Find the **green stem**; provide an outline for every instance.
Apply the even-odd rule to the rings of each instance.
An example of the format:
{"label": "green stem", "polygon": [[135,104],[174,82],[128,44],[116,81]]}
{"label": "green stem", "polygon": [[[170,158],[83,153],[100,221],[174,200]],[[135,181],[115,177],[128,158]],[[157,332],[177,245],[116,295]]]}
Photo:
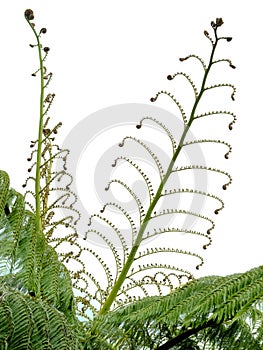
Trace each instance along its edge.
{"label": "green stem", "polygon": [[156,205],[160,198],[164,187],[172,172],[174,164],[179,155],[181,150],[183,146],[184,141],[188,131],[191,125],[194,120],[195,112],[199,102],[205,90],[205,86],[208,74],[210,70],[213,63],[213,59],[215,50],[218,42],[218,39],[215,30],[215,36],[216,40],[211,52],[208,68],[205,71],[200,91],[194,103],[188,123],[185,125],[183,133],[180,139],[179,143],[167,169],[167,171],[157,190],[156,194],[153,199],[150,205],[143,221],[140,227],[135,243],[132,248],[127,260],[122,270],[109,295],[99,312],[99,315],[106,313],[110,308],[116,297],[122,285],[133,262],[138,249],[141,243],[145,230],[150,219],[153,211]]}
{"label": "green stem", "polygon": [[38,52],[40,68],[39,67],[40,75],[40,89],[39,122],[38,134],[37,151],[36,167],[35,180],[35,203],[36,209],[35,207],[36,213],[36,229],[38,233],[42,232],[41,209],[41,205],[40,194],[41,186],[40,182],[41,178],[40,172],[41,164],[42,144],[43,126],[43,115],[44,93],[44,70],[42,52],[41,50],[42,48],[39,38],[39,36],[35,30],[34,26],[33,26],[28,19],[27,21],[33,31],[37,41]]}
{"label": "green stem", "polygon": [[[49,159],[47,163],[48,164],[46,169],[45,170],[46,174],[45,177],[45,181],[46,185],[43,189],[43,185],[42,188],[41,187],[40,192],[45,192],[41,195],[43,195],[42,204],[41,219],[42,229],[44,232],[46,223],[45,218],[46,214],[48,210],[48,200],[50,192],[50,184],[52,176],[51,171],[53,162],[52,159],[52,150],[50,146],[47,151],[49,154]],[[43,168],[43,164],[42,162],[42,166]]]}

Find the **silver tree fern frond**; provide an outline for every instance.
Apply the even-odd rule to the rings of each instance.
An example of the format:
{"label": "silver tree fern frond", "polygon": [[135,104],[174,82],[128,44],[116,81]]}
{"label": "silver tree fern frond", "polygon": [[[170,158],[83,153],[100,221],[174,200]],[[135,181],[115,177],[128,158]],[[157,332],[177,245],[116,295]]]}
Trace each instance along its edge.
{"label": "silver tree fern frond", "polygon": [[[194,164],[183,166],[177,166],[179,156],[186,147],[210,143],[221,144],[228,148],[224,158],[228,159],[232,146],[223,140],[209,139],[187,140],[188,132],[193,123],[202,118],[214,115],[228,115],[233,118],[229,124],[230,131],[236,119],[234,113],[227,111],[210,111],[199,114],[197,108],[203,95],[208,91],[223,87],[232,89],[231,97],[234,101],[235,87],[231,84],[221,83],[208,86],[207,79],[213,66],[220,62],[228,62],[231,68],[235,68],[229,59],[215,60],[215,51],[220,40],[232,41],[230,37],[218,37],[218,28],[224,23],[220,17],[210,24],[213,29],[214,39],[205,30],[204,35],[211,41],[212,47],[209,62],[205,63],[203,59],[196,55],[190,55],[179,60],[183,62],[190,58],[194,58],[201,62],[204,72],[199,89],[187,73],[180,72],[172,75],[168,75],[167,79],[172,80],[179,76],[183,76],[190,85],[194,94],[194,101],[189,116],[185,111],[181,104],[172,93],[162,90],[150,99],[153,103],[162,95],[167,95],[175,103],[182,117],[183,123],[183,130],[180,138],[176,139],[173,132],[162,122],[149,116],[143,117],[137,125],[137,129],[142,129],[145,121],[155,124],[161,131],[165,133],[171,145],[172,153],[168,164],[164,164],[162,159],[147,142],[132,136],[125,137],[118,146],[128,149],[130,143],[136,144],[158,172],[159,184],[143,168],[138,161],[124,154],[115,159],[111,166],[115,167],[119,163],[127,163],[129,174],[125,180],[118,178],[112,178],[104,190],[108,191],[114,187],[124,192],[136,203],[137,215],[128,211],[123,204],[113,201],[105,204],[100,214],[94,214],[90,217],[89,224],[85,237],[87,241],[96,235],[101,243],[107,246],[107,255],[112,254],[112,260],[103,259],[98,249],[89,246],[85,248],[91,257],[96,259],[105,275],[103,289],[97,290],[96,284],[100,284],[97,279],[91,283],[90,293],[96,301],[100,316],[108,311],[112,305],[121,305],[132,300],[136,295],[140,297],[147,296],[155,289],[154,294],[161,294],[169,292],[182,283],[193,278],[193,273],[184,268],[182,261],[188,258],[194,259],[196,269],[200,268],[204,261],[202,256],[191,249],[186,249],[187,243],[180,244],[176,237],[183,233],[179,240],[200,239],[202,248],[206,249],[212,242],[211,231],[215,226],[213,218],[187,208],[177,208],[170,204],[176,201],[177,196],[207,198],[214,207],[214,213],[218,214],[224,207],[223,201],[215,194],[196,188],[180,188],[173,177],[180,173],[204,171],[212,173],[217,173],[226,179],[222,186],[225,191],[232,181],[231,176],[225,171],[210,166]],[[181,218],[186,216],[191,216],[199,219],[203,225],[201,229],[195,230],[180,224],[169,224],[172,220]],[[131,187],[128,179],[137,175],[142,182],[147,195],[147,201],[143,200],[140,193]],[[118,219],[114,218],[110,209],[117,211],[124,217],[130,229],[130,234],[118,227]],[[107,266],[109,261],[115,261],[116,268],[113,273]],[[116,249],[112,243],[117,241],[120,248]],[[160,209],[160,201],[165,209]],[[151,240],[159,238],[157,243]]]}
{"label": "silver tree fern frond", "polygon": [[114,348],[121,349],[156,349],[160,350],[171,349],[212,349],[217,350],[228,349],[262,349],[262,326],[263,296],[262,287],[263,283],[262,274],[262,266],[241,274],[235,274],[224,277],[216,276],[210,276],[191,281],[176,289],[167,296],[159,296],[146,298],[108,313],[96,319],[93,325],[94,339],[96,334],[103,335]]}

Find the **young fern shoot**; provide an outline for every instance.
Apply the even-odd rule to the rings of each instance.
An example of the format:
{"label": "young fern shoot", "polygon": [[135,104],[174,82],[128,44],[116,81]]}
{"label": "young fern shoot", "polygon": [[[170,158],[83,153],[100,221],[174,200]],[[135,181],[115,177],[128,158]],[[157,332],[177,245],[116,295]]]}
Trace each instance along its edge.
{"label": "young fern shoot", "polygon": [[[53,74],[47,70],[45,65],[50,48],[42,45],[41,40],[42,36],[47,32],[47,28],[42,28],[37,32],[34,22],[34,12],[30,9],[25,10],[25,17],[33,33],[36,40],[36,44],[30,44],[30,48],[36,48],[38,53],[39,67],[32,75],[34,77],[39,76],[40,80],[39,121],[38,132],[38,136],[36,140],[31,142],[32,151],[27,160],[32,163],[28,170],[29,173],[36,173],[27,178],[23,186],[27,189],[25,193],[26,202],[36,217],[36,228],[37,232],[44,233],[48,243],[52,243],[53,247],[57,249],[61,256],[63,262],[67,262],[69,259],[74,260],[74,256],[78,254],[79,249],[76,244],[77,233],[75,227],[77,222],[80,218],[80,213],[73,207],[77,200],[77,195],[70,190],[70,186],[73,180],[71,174],[67,172],[67,158],[70,150],[62,149],[54,143],[55,138],[62,123],[60,122],[53,126],[49,126],[50,122],[49,111],[56,95],[48,90]],[[60,209],[62,208],[68,212],[67,216],[61,217]],[[74,244],[75,248],[74,252],[68,246]],[[29,188],[32,182],[34,185],[34,189]],[[57,185],[61,182],[61,186]]]}
{"label": "young fern shoot", "polygon": [[[213,30],[213,39],[207,31],[203,33],[211,43],[211,51],[209,60],[206,64],[203,59],[196,55],[190,55],[179,60],[182,62],[192,58],[200,61],[203,69],[203,76],[199,90],[188,75],[181,72],[167,76],[167,80],[172,80],[179,76],[184,76],[194,91],[195,98],[189,115],[186,114],[180,103],[171,93],[162,90],[151,98],[151,102],[155,102],[161,94],[169,96],[179,109],[183,122],[183,130],[180,139],[176,141],[172,133],[165,124],[152,117],[143,117],[136,128],[141,129],[145,120],[152,122],[165,132],[171,143],[173,152],[167,167],[163,168],[162,161],[146,143],[134,137],[127,137],[118,145],[122,147],[129,142],[134,142],[140,145],[143,151],[147,153],[158,170],[160,180],[159,184],[155,189],[149,176],[143,171],[138,163],[128,157],[122,156],[116,159],[112,165],[114,167],[120,161],[125,162],[138,173],[145,185],[148,195],[147,207],[143,204],[139,194],[134,191],[126,182],[118,178],[110,180],[105,190],[109,190],[113,185],[117,185],[129,194],[132,199],[136,202],[139,214],[139,219],[136,223],[124,207],[118,203],[112,202],[105,204],[100,214],[92,215],[89,222],[90,229],[86,233],[86,239],[95,234],[99,235],[112,251],[117,265],[115,276],[110,278],[111,286],[104,291],[103,302],[99,312],[100,315],[110,310],[113,305],[119,305],[131,301],[135,295],[149,295],[149,288],[155,286],[157,294],[162,294],[166,289],[171,290],[184,280],[189,280],[193,278],[192,273],[174,264],[163,263],[162,253],[168,254],[170,261],[180,260],[179,256],[193,257],[198,260],[196,269],[203,265],[203,257],[196,253],[168,245],[169,235],[183,232],[192,237],[198,237],[204,241],[203,250],[211,244],[211,231],[215,226],[213,219],[187,209],[168,208],[158,212],[158,203],[178,194],[204,197],[215,201],[217,206],[213,212],[217,214],[223,209],[224,203],[218,196],[195,188],[168,188],[169,179],[176,173],[189,171],[205,171],[225,175],[228,181],[221,187],[225,190],[232,181],[231,176],[226,172],[216,168],[203,165],[176,166],[178,158],[184,148],[202,143],[210,143],[221,144],[227,147],[225,158],[227,159],[232,147],[225,141],[210,139],[203,139],[187,141],[186,137],[192,124],[201,118],[213,115],[224,114],[232,117],[229,127],[230,131],[236,120],[234,113],[227,111],[209,111],[202,114],[197,114],[197,108],[204,94],[209,90],[225,87],[231,88],[231,97],[233,101],[236,89],[232,84],[221,83],[211,86],[207,84],[208,76],[214,65],[220,62],[227,62],[231,68],[236,68],[229,59],[215,60],[215,52],[220,41],[225,39],[228,43],[232,38],[218,36],[218,28],[222,26],[223,22],[222,18],[218,18],[210,23]],[[204,231],[194,231],[189,228],[172,226],[156,228],[160,217],[166,217],[168,223],[172,215],[176,217],[187,215],[193,216],[205,222],[207,227]],[[107,208],[114,207],[119,209],[130,223],[132,239],[132,244],[129,250],[128,242],[121,230],[116,227],[107,217]],[[163,236],[161,247],[151,247],[143,250],[142,244],[152,238]],[[113,250],[110,242],[115,234],[121,242],[122,250]],[[107,226],[104,233],[99,232],[95,227],[98,221]]]}

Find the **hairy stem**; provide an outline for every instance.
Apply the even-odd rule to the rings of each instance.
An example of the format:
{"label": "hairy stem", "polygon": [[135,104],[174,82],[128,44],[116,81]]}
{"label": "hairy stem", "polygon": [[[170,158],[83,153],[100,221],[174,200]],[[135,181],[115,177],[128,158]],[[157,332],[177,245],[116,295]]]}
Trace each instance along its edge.
{"label": "hairy stem", "polygon": [[176,345],[180,344],[180,343],[188,338],[193,335],[198,333],[198,332],[207,328],[213,326],[213,322],[209,321],[204,324],[187,330],[186,330],[182,333],[172,339],[171,339],[162,345],[155,349],[158,350],[166,350],[171,349]]}
{"label": "hairy stem", "polygon": [[117,295],[122,285],[133,262],[138,249],[140,245],[146,228],[151,217],[153,211],[157,203],[161,197],[163,189],[173,170],[174,164],[180,153],[183,146],[184,141],[188,131],[191,125],[194,120],[195,114],[196,109],[201,98],[205,90],[205,86],[207,78],[213,62],[214,53],[219,39],[217,38],[216,29],[215,32],[215,43],[213,44],[208,67],[206,69],[204,74],[200,91],[195,100],[190,116],[189,120],[185,126],[181,137],[178,146],[175,151],[168,167],[166,173],[157,190],[156,194],[153,199],[148,209],[144,219],[141,225],[135,242],[132,248],[128,258],[123,268],[108,297],[99,312],[99,315],[103,314],[109,310]]}

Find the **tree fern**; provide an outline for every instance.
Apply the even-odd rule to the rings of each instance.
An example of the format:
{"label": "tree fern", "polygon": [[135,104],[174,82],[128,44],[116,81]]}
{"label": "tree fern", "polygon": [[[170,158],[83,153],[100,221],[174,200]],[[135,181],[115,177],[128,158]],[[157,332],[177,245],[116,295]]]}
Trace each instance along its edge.
{"label": "tree fern", "polygon": [[[76,232],[76,226],[81,214],[74,208],[77,198],[71,189],[72,177],[67,171],[68,150],[61,149],[54,141],[61,123],[50,126],[49,111],[55,96],[48,88],[53,74],[46,69],[46,62],[50,49],[41,43],[46,28],[36,30],[33,11],[25,10],[26,19],[34,34],[35,44],[29,45],[37,50],[39,66],[32,75],[40,78],[39,126],[37,139],[31,142],[31,153],[28,159],[30,176],[25,180],[25,196],[10,188],[8,173],[0,170],[0,349],[203,349],[263,349],[262,299],[263,282],[261,266],[242,274],[234,274],[226,277],[208,276],[195,280],[193,269],[199,269],[203,264],[204,258],[196,246],[206,249],[212,244],[212,231],[215,227],[214,216],[224,208],[224,203],[217,193],[211,193],[201,188],[182,187],[177,184],[177,178],[191,172],[205,172],[222,176],[222,190],[226,190],[232,181],[231,175],[213,165],[199,164],[180,164],[180,157],[184,149],[202,144],[222,146],[224,156],[227,160],[232,149],[227,141],[209,138],[189,139],[189,129],[201,119],[220,115],[228,118],[228,127],[231,131],[236,119],[235,113],[224,109],[200,112],[198,106],[204,95],[220,88],[229,89],[233,101],[236,89],[231,83],[220,82],[210,85],[207,78],[216,64],[227,63],[231,68],[235,68],[230,59],[216,59],[215,52],[220,41],[231,41],[231,37],[219,37],[218,30],[224,22],[220,17],[211,22],[213,37],[205,30],[204,34],[212,47],[208,63],[195,53],[179,59],[182,63],[190,59],[196,60],[203,70],[203,80],[198,84],[187,74],[183,72],[167,75],[169,82],[181,76],[193,91],[194,100],[189,114],[176,96],[165,90],[158,91],[151,101],[166,97],[173,102],[182,119],[182,134],[178,140],[175,136],[174,129],[152,116],[142,116],[137,125],[138,137],[128,136],[118,142],[124,152],[112,161],[112,168],[123,162],[128,166],[130,174],[137,174],[144,184],[148,196],[146,202],[128,182],[128,178],[112,178],[104,189],[109,192],[115,186],[128,195],[134,202],[137,209],[135,213],[113,199],[104,204],[100,212],[87,217],[87,233]],[[154,125],[165,135],[170,144],[170,159],[167,165],[152,146],[140,137],[147,123]],[[213,210],[207,214],[189,207],[176,207],[178,195],[184,198],[206,198]],[[158,172],[158,184],[129,152],[129,146],[135,143]],[[175,220],[186,217],[196,218],[200,224],[201,229],[177,224]],[[194,250],[181,247],[179,238],[187,243],[194,240]],[[129,233],[119,225],[119,216],[129,227]],[[183,259],[189,260],[193,268],[185,269]],[[94,235],[99,245],[92,245]],[[102,251],[107,247],[107,257]],[[60,208],[67,215],[61,216]],[[168,240],[174,236],[173,244]]]}

